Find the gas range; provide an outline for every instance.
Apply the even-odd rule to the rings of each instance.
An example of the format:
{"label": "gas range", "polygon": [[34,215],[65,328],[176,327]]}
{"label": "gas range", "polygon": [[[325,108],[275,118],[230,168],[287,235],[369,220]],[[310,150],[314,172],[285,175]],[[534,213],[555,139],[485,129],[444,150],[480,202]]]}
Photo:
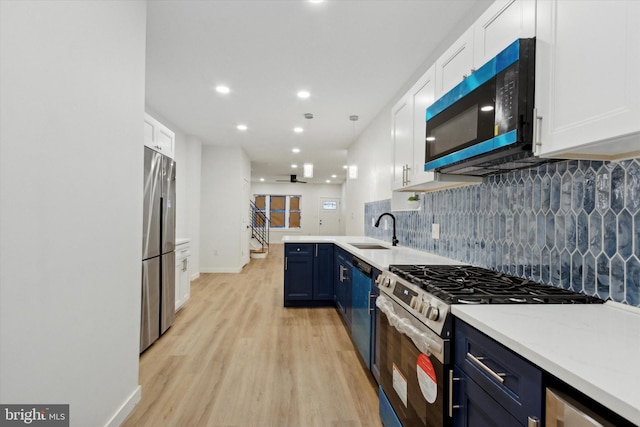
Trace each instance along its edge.
{"label": "gas range", "polygon": [[450,305],[455,304],[570,304],[603,303],[601,299],[567,290],[553,287],[478,267],[463,265],[391,265],[388,271],[382,272],[377,281],[380,290],[402,306],[420,321],[443,338],[451,338]]}

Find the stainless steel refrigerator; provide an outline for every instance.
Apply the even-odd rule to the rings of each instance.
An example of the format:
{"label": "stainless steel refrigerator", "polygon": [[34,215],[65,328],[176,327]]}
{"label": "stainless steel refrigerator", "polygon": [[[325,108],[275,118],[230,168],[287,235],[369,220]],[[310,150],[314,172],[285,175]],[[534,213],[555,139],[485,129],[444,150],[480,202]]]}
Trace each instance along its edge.
{"label": "stainless steel refrigerator", "polygon": [[142,259],[142,298],[140,348],[141,353],[162,335],[173,323],[175,308],[175,174],[175,162],[170,158],[145,147],[144,156],[144,197]]}

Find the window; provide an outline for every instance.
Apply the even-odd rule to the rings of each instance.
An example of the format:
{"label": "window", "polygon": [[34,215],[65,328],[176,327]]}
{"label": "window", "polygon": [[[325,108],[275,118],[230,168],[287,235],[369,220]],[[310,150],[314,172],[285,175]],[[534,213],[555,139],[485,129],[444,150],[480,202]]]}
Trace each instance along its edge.
{"label": "window", "polygon": [[[297,195],[255,195],[255,202],[257,210],[265,215],[271,222],[271,228],[301,228],[301,215],[300,202],[301,196]],[[263,224],[255,224],[260,227]]]}

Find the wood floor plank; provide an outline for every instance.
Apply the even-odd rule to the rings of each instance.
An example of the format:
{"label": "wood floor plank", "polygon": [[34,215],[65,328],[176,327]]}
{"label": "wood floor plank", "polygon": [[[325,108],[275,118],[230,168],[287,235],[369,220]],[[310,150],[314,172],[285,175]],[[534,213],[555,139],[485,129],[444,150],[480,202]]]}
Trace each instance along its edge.
{"label": "wood floor plank", "polygon": [[174,324],[165,335],[147,350],[140,358],[140,383],[142,387],[142,400],[124,423],[122,427],[201,427],[379,427],[377,389],[371,376],[360,362],[354,346],[335,308],[283,308],[283,245],[273,245],[266,259],[255,259],[238,274],[204,274],[192,283],[191,298],[177,315]]}

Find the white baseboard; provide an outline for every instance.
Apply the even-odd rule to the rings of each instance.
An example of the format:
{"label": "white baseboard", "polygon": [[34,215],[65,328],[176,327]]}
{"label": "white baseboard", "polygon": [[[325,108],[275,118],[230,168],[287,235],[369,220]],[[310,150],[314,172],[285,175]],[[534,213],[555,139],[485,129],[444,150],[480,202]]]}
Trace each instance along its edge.
{"label": "white baseboard", "polygon": [[134,391],[119,409],[104,427],[118,427],[124,422],[128,415],[132,412],[136,405],[140,402],[141,398],[141,387],[139,384]]}
{"label": "white baseboard", "polygon": [[192,273],[190,280],[192,281],[198,279],[200,277],[200,273],[198,272],[193,274]]}

